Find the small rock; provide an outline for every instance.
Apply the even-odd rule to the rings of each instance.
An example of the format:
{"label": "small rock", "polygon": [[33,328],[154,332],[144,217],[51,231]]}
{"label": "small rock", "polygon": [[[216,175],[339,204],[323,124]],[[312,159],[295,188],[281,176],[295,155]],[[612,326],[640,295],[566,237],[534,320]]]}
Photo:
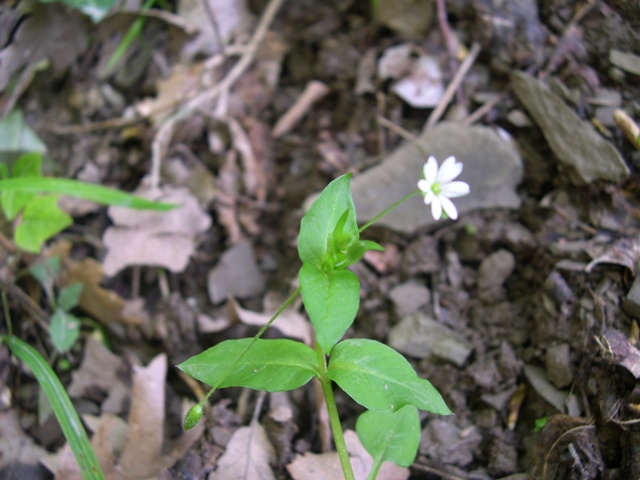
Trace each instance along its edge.
{"label": "small rock", "polygon": [[422,432],[419,448],[420,453],[445,464],[463,467],[469,464],[473,461],[474,453],[479,447],[482,440],[482,437],[476,428],[467,429],[463,430],[455,424],[455,420],[447,418],[435,418],[430,420],[427,426]]}
{"label": "small rock", "polygon": [[[465,167],[458,179],[469,183],[471,191],[469,195],[454,199],[459,215],[479,209],[509,208],[514,209],[520,207],[520,199],[515,190],[522,178],[523,170],[522,160],[514,147],[503,139],[491,128],[479,126],[468,126],[446,122],[437,125],[414,143],[408,143],[400,147],[379,165],[353,178],[351,186],[359,221],[365,222],[373,218],[393,203],[416,189],[427,157],[433,154],[440,163],[453,154]],[[419,229],[437,224],[420,196],[416,196],[395,209],[391,215],[385,216],[376,223],[403,233],[412,234]]]}
{"label": "small rock", "polygon": [[615,147],[599,135],[591,124],[580,119],[576,113],[558,96],[552,93],[536,79],[526,74],[514,71],[511,76],[511,82],[516,94],[539,126],[555,155],[565,169],[572,183],[578,186],[588,184],[594,181],[602,181],[619,182],[629,175],[629,169]]}
{"label": "small rock", "polygon": [[258,295],[263,291],[265,286],[263,277],[256,263],[250,242],[241,242],[225,252],[222,256],[217,266],[209,272],[208,281],[208,290],[210,301],[215,305],[221,303],[229,296],[240,298],[248,298]]}
{"label": "small rock", "polygon": [[431,295],[429,289],[422,285],[417,284],[413,282],[407,282],[393,288],[389,293],[389,297],[393,303],[396,312],[399,317],[403,317],[407,315],[415,313],[422,307],[429,303]]}
{"label": "small rock", "polygon": [[502,286],[506,280],[511,274],[515,267],[515,257],[508,250],[498,250],[483,260],[478,271],[478,294],[481,299],[487,302],[494,301],[504,296],[504,292]]}
{"label": "small rock", "polygon": [[636,75],[640,75],[640,56],[630,53],[621,51],[619,50],[613,49],[610,51],[609,58],[610,62],[616,67],[628,72]]}
{"label": "small rock", "polygon": [[539,367],[531,365],[525,365],[524,370],[525,375],[531,386],[539,395],[559,412],[563,413],[565,410],[565,402],[567,398],[567,393],[559,390],[555,387],[547,380],[546,375],[543,369]]}
{"label": "small rock", "polygon": [[574,376],[572,369],[570,353],[570,346],[566,343],[550,345],[546,353],[546,363],[547,377],[556,387],[561,388],[568,386],[573,382]]}
{"label": "small rock", "polygon": [[467,341],[457,336],[455,332],[420,313],[406,317],[399,323],[392,328],[389,334],[389,345],[402,353],[418,358],[427,358],[432,357],[451,362],[460,367],[464,364],[471,353],[472,347]]}

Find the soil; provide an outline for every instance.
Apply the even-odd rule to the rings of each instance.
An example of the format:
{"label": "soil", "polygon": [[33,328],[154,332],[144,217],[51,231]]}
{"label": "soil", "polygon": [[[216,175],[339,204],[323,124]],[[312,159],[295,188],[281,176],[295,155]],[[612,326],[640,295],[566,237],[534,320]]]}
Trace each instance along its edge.
{"label": "soil", "polygon": [[[284,297],[294,289],[299,266],[295,242],[304,200],[341,174],[372,169],[404,142],[404,132],[418,136],[433,109],[413,107],[392,92],[393,80],[376,78],[375,63],[388,48],[409,42],[414,49],[410,59],[428,52],[438,60],[446,87],[463,59],[450,55],[477,42],[481,51],[446,112],[446,120],[462,122],[488,99],[497,99],[475,122],[508,134],[522,157],[525,172],[517,190],[521,207],[471,210],[456,222],[444,221],[409,234],[373,226],[366,236],[386,246],[385,254],[368,256],[354,268],[361,281],[361,309],[348,337],[365,337],[385,342],[403,320],[413,314],[434,319],[469,349],[462,362],[448,355],[407,356],[412,365],[440,391],[455,416],[422,415],[422,446],[409,474],[411,479],[610,479],[640,479],[640,365],[638,311],[633,290],[639,251],[638,150],[612,121],[602,124],[601,108],[615,106],[636,117],[640,114],[638,74],[610,62],[612,50],[640,54],[638,6],[627,1],[521,0],[458,0],[446,2],[449,31],[438,22],[436,3],[404,0],[375,16],[366,0],[286,1],[273,20],[267,48],[237,82],[223,116],[195,110],[178,124],[165,157],[187,171],[202,167],[211,178],[210,198],[197,197],[212,220],[209,227],[193,236],[196,247],[187,266],[180,273],[149,267],[126,267],[100,284],[128,300],[139,299],[138,315],[146,319],[142,325],[110,322],[99,325],[111,351],[125,363],[124,385],[131,383],[131,370],[164,352],[168,365],[164,427],[166,439],[179,437],[183,398],[197,400],[201,388],[187,383],[172,366],[223,340],[253,335],[259,327],[240,322],[225,298],[213,305],[209,277],[231,247],[248,242],[263,282],[237,300],[242,309],[263,312],[266,294]],[[108,35],[129,25],[121,15],[101,22],[88,44],[62,70],[38,73],[17,101],[32,128],[49,147],[45,171],[59,176],[88,179],[131,192],[151,169],[152,141],[163,121],[157,117],[129,122],[131,107],[158,93],[158,80],[168,77],[188,36],[161,18],[149,19],[132,57],[118,73],[104,74]],[[159,478],[212,478],[233,432],[258,415],[277,453],[272,466],[276,478],[296,478],[286,468],[297,455],[326,449],[312,383],[296,392],[266,396],[237,389],[218,390],[210,399],[202,435]],[[559,88],[568,104],[582,120],[598,122],[600,134],[618,150],[631,173],[618,183],[598,180],[577,184],[569,178],[543,134],[511,89],[509,72],[523,71]],[[39,259],[12,249],[10,224],[4,223],[2,285],[8,296],[14,332],[49,357],[66,387],[81,364],[92,328],[83,328],[79,342],[65,355],[57,355],[29,306],[48,316],[52,309],[35,282],[22,272]],[[35,443],[53,452],[65,444],[55,420],[38,424],[38,390],[32,376],[11,359],[5,347],[0,348],[1,408],[19,412],[22,428]],[[70,260],[105,259],[104,233],[113,221],[102,208],[74,215],[74,225],[50,242],[48,251],[61,239],[71,243]],[[303,118],[274,139],[272,128],[313,80],[327,87]],[[34,470],[32,478],[54,478],[34,462],[4,462],[0,478],[24,478],[18,469]],[[353,429],[361,408],[340,391],[335,392],[344,427]],[[78,410],[99,415],[109,391],[73,397]],[[22,18],[15,5],[0,7],[0,26],[12,24],[13,37],[2,38],[5,48],[13,42]],[[373,58],[370,90],[356,91],[367,55]],[[232,69],[238,57],[227,55],[210,84]],[[235,261],[222,277],[252,275]],[[203,68],[206,55],[181,60],[193,69]],[[248,7],[258,19],[268,2],[255,0]],[[292,415],[281,421],[272,412],[282,404]],[[597,95],[604,90],[620,95],[610,104]],[[242,156],[246,145],[255,152],[253,164]],[[62,4],[50,4],[46,12],[68,12]],[[243,43],[253,31],[254,23],[234,41]],[[66,48],[64,36],[51,39]],[[183,86],[193,70],[177,81]],[[165,165],[162,180],[171,183]],[[117,413],[127,419],[127,406]]]}

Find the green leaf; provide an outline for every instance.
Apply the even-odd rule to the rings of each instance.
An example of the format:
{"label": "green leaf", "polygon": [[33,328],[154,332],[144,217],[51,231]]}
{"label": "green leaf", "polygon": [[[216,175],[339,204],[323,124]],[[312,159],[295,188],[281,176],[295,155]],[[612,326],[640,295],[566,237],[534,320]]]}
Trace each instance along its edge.
{"label": "green leaf", "polygon": [[173,209],[177,205],[152,201],[117,190],[97,185],[69,179],[44,177],[38,178],[28,177],[30,178],[13,178],[0,180],[0,192],[11,191],[17,191],[37,193],[51,193],[86,199],[102,204],[120,206],[135,209],[144,209],[162,211]]}
{"label": "green leaf", "polygon": [[201,353],[190,358],[177,367],[194,378],[216,388],[235,387],[242,387],[271,392],[293,390],[305,384],[314,376],[318,376],[316,351],[301,343],[290,340],[270,340],[258,339],[247,351],[246,347],[255,339],[245,339],[225,341]]}
{"label": "green leaf", "polygon": [[38,152],[43,153],[47,151],[47,147],[27,124],[21,110],[17,109],[11,112],[0,120],[0,151],[5,152]]}
{"label": "green leaf", "polygon": [[327,272],[323,271],[311,264],[303,264],[299,274],[301,293],[306,310],[316,331],[316,341],[327,355],[352,324],[356,316],[359,307],[360,293],[360,284],[356,275],[348,270],[335,270]]}
{"label": "green leaf", "polygon": [[53,287],[60,273],[61,267],[61,258],[58,256],[33,264],[28,268],[32,276],[36,278],[43,288],[47,296],[50,300],[54,300],[53,291]]}
{"label": "green leaf", "polygon": [[[37,194],[18,191],[7,191],[0,194],[0,203],[5,214],[8,220],[13,220],[17,215]],[[41,153],[33,152],[22,156],[17,160],[13,170],[12,177],[37,177],[41,176],[41,169],[42,157]]]}
{"label": "green leaf", "polygon": [[117,0],[40,0],[41,3],[52,3],[57,2],[65,4],[80,11],[90,17],[94,23],[98,23],[109,14],[110,10],[115,6]]}
{"label": "green leaf", "polygon": [[79,301],[80,296],[83,288],[83,284],[79,282],[76,282],[60,290],[57,301],[59,308],[65,311],[69,311],[77,306]]}
{"label": "green leaf", "polygon": [[337,344],[333,350],[328,367],[327,377],[335,382],[356,401],[368,409],[394,412],[406,405],[412,405],[435,414],[448,415],[452,413],[445,404],[439,392],[426,380],[419,377],[405,358],[395,350],[379,342],[367,339],[350,339]]}
{"label": "green leaf", "polygon": [[80,325],[80,321],[73,315],[65,311],[61,308],[57,308],[51,318],[50,327],[49,331],[52,343],[58,352],[63,353],[70,349],[75,343],[79,335]]}
{"label": "green leaf", "polygon": [[378,466],[388,460],[399,466],[408,467],[414,462],[419,446],[421,435],[421,427],[417,408],[412,405],[407,405],[394,413],[373,410],[369,410],[360,415],[356,423],[356,431],[363,446],[374,459],[374,465]]}
{"label": "green leaf", "polygon": [[[333,269],[333,265],[327,265],[333,253],[333,236],[340,222],[340,233],[351,235],[357,240],[358,236],[355,209],[349,185],[351,174],[346,174],[334,180],[327,186],[302,218],[298,242],[298,254],[304,264],[311,264],[320,269]],[[346,210],[348,214],[340,221]]]}
{"label": "green leaf", "polygon": [[42,243],[72,224],[72,218],[58,207],[59,196],[40,196],[32,199],[26,207],[23,214],[21,222],[15,232],[14,238],[17,245],[21,248],[31,252],[37,253],[41,250]]}
{"label": "green leaf", "polygon": [[1,336],[0,342],[5,341],[14,355],[19,358],[30,368],[47,397],[78,464],[82,475],[85,480],[104,480],[104,475],[78,415],[67,393],[54,372],[37,350],[13,336]]}

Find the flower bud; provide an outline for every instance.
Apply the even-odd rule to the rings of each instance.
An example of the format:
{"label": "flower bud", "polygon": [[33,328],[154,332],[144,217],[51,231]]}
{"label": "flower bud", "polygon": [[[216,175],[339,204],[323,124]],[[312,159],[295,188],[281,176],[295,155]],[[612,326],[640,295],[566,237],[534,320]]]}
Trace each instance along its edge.
{"label": "flower bud", "polygon": [[203,408],[201,404],[197,404],[190,408],[190,409],[186,415],[184,421],[183,425],[185,430],[189,430],[197,425],[202,417],[203,413]]}

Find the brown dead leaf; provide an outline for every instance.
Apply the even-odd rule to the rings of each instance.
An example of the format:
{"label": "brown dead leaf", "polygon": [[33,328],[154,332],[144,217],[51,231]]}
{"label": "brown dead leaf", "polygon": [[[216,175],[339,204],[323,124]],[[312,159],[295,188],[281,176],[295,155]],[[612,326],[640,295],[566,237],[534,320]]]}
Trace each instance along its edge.
{"label": "brown dead leaf", "polygon": [[72,373],[72,380],[67,392],[73,398],[99,398],[106,394],[107,398],[101,403],[102,412],[123,413],[124,401],[130,393],[130,389],[122,378],[128,371],[128,367],[120,357],[110,352],[102,343],[90,337],[86,344],[83,360],[79,368]]}
{"label": "brown dead leaf", "polygon": [[[320,454],[307,453],[302,456],[298,455],[293,462],[287,465],[287,470],[295,480],[319,480],[343,478],[342,470],[337,452],[331,452]],[[373,465],[373,459],[364,448],[360,442],[356,433],[352,430],[346,430],[344,436],[349,454],[354,475],[356,480],[365,480]],[[410,474],[409,469],[397,466],[389,462],[385,462],[380,469],[377,480],[406,480]]]}
{"label": "brown dead leaf", "polygon": [[586,266],[586,271],[589,272],[596,266],[603,263],[614,264],[623,266],[629,269],[632,275],[635,276],[637,270],[638,262],[640,262],[640,238],[623,238],[612,244],[603,245],[591,244],[586,247],[587,251],[594,259]]}
{"label": "brown dead leaf", "polygon": [[102,265],[106,274],[111,277],[128,266],[139,265],[152,265],[164,267],[174,272],[180,272],[185,269],[195,249],[194,240],[196,235],[207,230],[211,224],[211,219],[202,209],[193,195],[185,189],[166,188],[161,193],[141,195],[147,198],[180,205],[172,210],[165,212],[144,211],[115,207],[109,208],[109,214],[115,225],[104,232],[103,240],[108,250]]}
{"label": "brown dead leaf", "polygon": [[74,283],[81,283],[83,287],[79,300],[79,307],[104,325],[113,327],[115,322],[130,325],[140,325],[144,324],[144,319],[138,315],[126,311],[127,302],[117,294],[100,286],[104,276],[101,264],[90,258],[86,258],[81,261],[76,261],[69,258],[71,247],[70,242],[57,242],[43,254],[48,258],[61,257],[63,267],[58,281],[61,287],[69,286]]}
{"label": "brown dead leaf", "polygon": [[216,471],[209,476],[209,480],[251,480],[255,479],[268,480],[276,480],[270,465],[275,461],[275,450],[268,438],[265,430],[261,424],[256,421],[252,421],[249,426],[238,428],[229,441],[225,452],[219,459]]}
{"label": "brown dead leaf", "polygon": [[[312,345],[312,330],[310,322],[304,316],[294,309],[290,307],[285,310],[281,313],[271,327],[277,329],[287,337],[301,340],[308,345]],[[272,309],[267,307],[269,293],[265,297],[265,313],[254,312],[243,308],[232,298],[230,298],[228,304],[231,315],[235,317],[241,322],[245,324],[261,327],[266,324],[277,310],[277,307]]]}

